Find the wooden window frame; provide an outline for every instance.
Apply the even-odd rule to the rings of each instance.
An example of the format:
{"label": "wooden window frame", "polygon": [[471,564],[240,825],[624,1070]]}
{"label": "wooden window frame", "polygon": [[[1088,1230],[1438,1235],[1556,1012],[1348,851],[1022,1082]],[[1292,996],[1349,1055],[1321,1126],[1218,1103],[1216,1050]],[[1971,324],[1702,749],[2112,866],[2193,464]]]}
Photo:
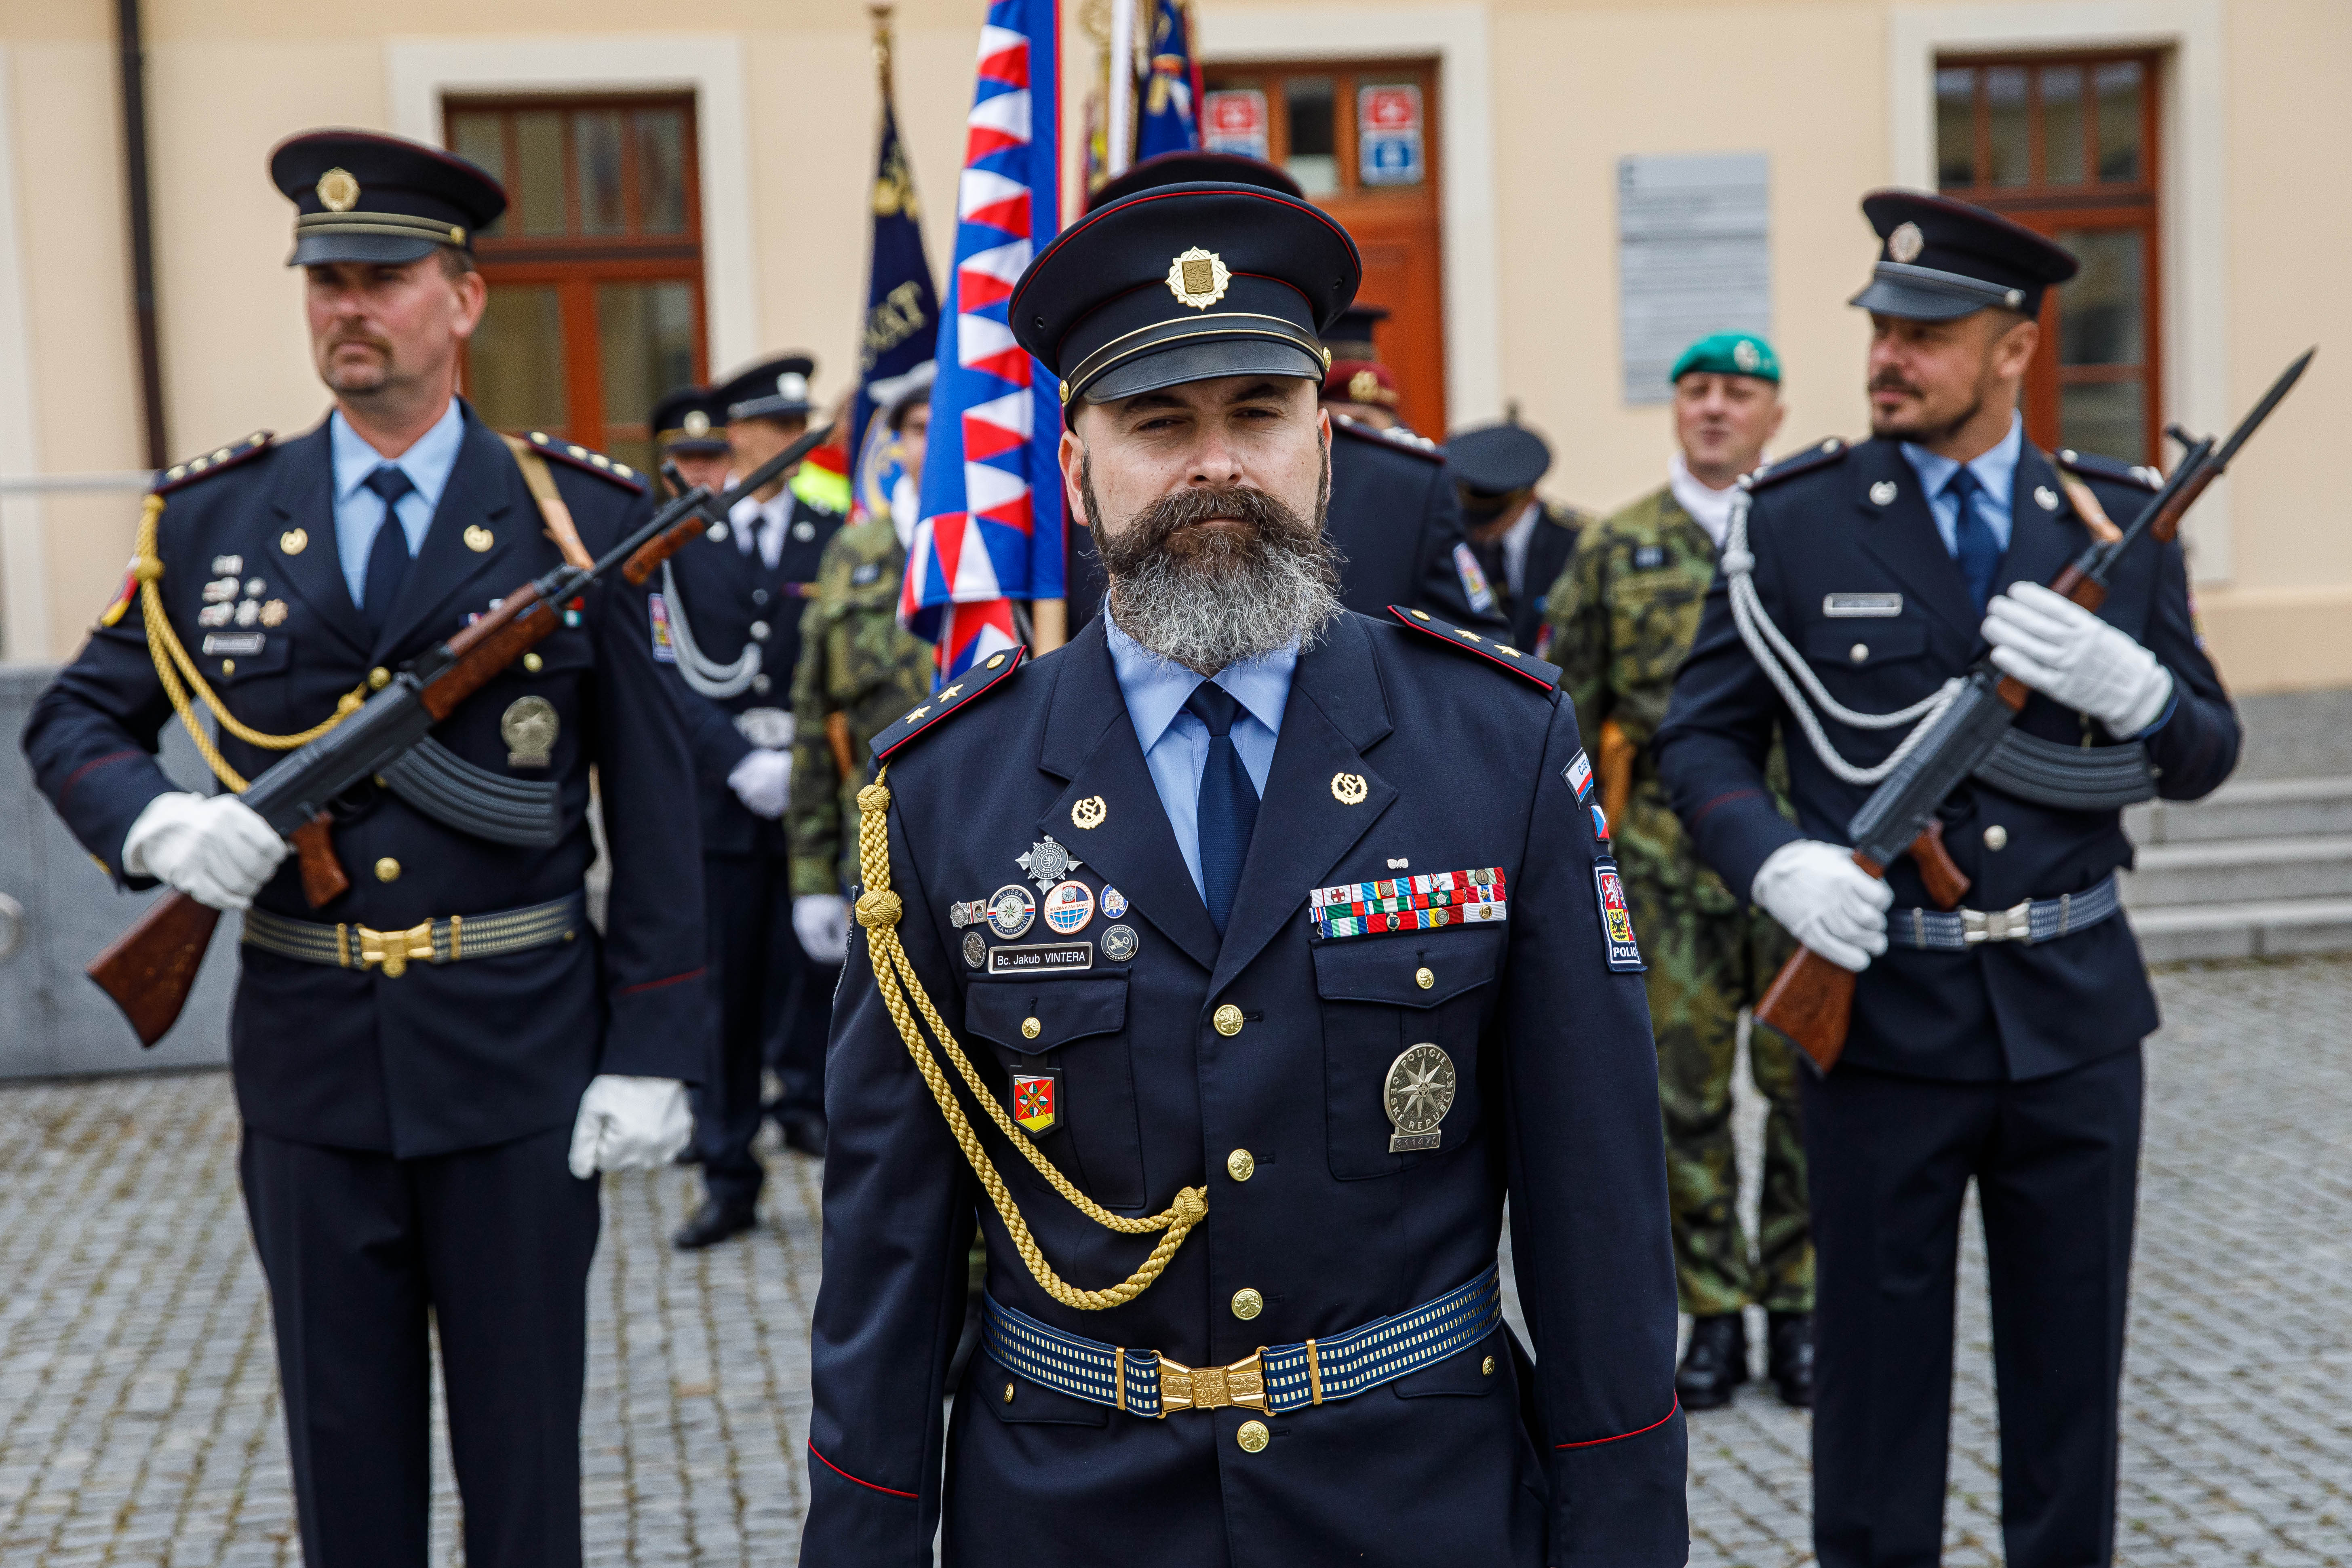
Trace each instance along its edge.
{"label": "wooden window frame", "polygon": [[[1281,168],[1290,150],[1290,131],[1287,97],[1280,89],[1286,80],[1327,77],[1334,80],[1334,155],[1341,177],[1339,188],[1309,201],[1416,203],[1428,200],[1443,183],[1442,136],[1430,105],[1439,89],[1442,61],[1424,56],[1374,59],[1358,58],[1269,63],[1213,61],[1203,64],[1204,78],[1253,79],[1267,97],[1268,162]],[[1423,179],[1414,185],[1364,185],[1360,179],[1357,94],[1367,77],[1410,76],[1423,96]]]}
{"label": "wooden window frame", "polygon": [[[2064,230],[2137,230],[2143,235],[2142,363],[2061,367],[2057,356],[2057,290],[2043,304],[2043,342],[2027,374],[2025,388],[2029,438],[2045,447],[2057,446],[2060,395],[2065,385],[2138,383],[2144,386],[2144,461],[2160,462],[2165,447],[2163,299],[2165,284],[2162,217],[2164,174],[2159,94],[2168,59],[2167,51],[2145,48],[1939,53],[1932,70],[1975,70],[1971,100],[1973,180],[1965,185],[1938,183],[1939,193],[1987,208],[2047,235]],[[2132,182],[2098,180],[2098,131],[2094,82],[2097,67],[2121,63],[2140,65],[2140,173]],[[2063,184],[2047,184],[2041,72],[2051,67],[2079,66],[2084,71],[2084,181]],[[2015,186],[1983,183],[1992,164],[1988,68],[2020,68],[2027,72],[2028,182]]]}
{"label": "wooden window frame", "polygon": [[[477,237],[476,261],[488,285],[555,287],[563,327],[566,438],[603,449],[617,441],[647,439],[644,410],[615,420],[604,405],[603,352],[598,337],[595,294],[601,283],[682,281],[690,285],[693,378],[708,379],[707,282],[704,267],[697,96],[690,90],[660,92],[450,93],[441,104],[446,145],[455,145],[455,118],[470,112],[500,114],[502,168],[490,172],[514,192],[507,175],[519,166],[518,114],[552,111],[562,113],[562,189],[567,233],[551,236],[502,232]],[[680,110],[684,228],[677,234],[645,234],[635,227],[641,220],[640,147],[636,136],[624,135],[622,149],[622,206],[628,229],[620,234],[591,235],[574,232],[581,182],[576,115],[583,111],[628,113],[651,108]]]}

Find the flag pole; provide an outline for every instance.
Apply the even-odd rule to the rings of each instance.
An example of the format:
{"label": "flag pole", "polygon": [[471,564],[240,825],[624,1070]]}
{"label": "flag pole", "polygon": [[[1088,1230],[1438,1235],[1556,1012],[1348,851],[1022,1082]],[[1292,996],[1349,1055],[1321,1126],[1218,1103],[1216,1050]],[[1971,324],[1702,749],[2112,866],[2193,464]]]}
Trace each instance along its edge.
{"label": "flag pole", "polygon": [[1130,165],[1134,142],[1134,102],[1135,0],[1111,0],[1108,98],[1107,119],[1106,171],[1114,178]]}

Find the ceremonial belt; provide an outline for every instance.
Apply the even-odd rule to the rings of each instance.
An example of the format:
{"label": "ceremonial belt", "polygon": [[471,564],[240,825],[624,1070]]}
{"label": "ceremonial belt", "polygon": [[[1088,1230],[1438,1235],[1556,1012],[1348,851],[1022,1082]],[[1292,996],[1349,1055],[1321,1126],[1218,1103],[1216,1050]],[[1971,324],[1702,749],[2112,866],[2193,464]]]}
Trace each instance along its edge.
{"label": "ceremonial belt", "polygon": [[2113,916],[2120,906],[2116,878],[2112,874],[2086,891],[2048,900],[2026,900],[2004,910],[1989,911],[1964,910],[1946,911],[1916,908],[1891,911],[1888,921],[1889,939],[1895,945],[1932,951],[1960,952],[1983,942],[2017,942],[2035,943],[2079,932]]}
{"label": "ceremonial belt", "polygon": [[1436,1363],[1488,1338],[1502,1323],[1497,1268],[1492,1265],[1472,1281],[1433,1301],[1328,1338],[1266,1348],[1228,1366],[1192,1368],[1151,1351],[1112,1346],[1063,1331],[984,1295],[983,1349],[1016,1375],[1071,1396],[1157,1420],[1174,1411],[1236,1406],[1274,1415],[1342,1399]]}
{"label": "ceremonial belt", "polygon": [[256,908],[246,910],[241,942],[283,957],[320,965],[366,969],[380,966],[387,978],[399,978],[411,962],[442,963],[521,952],[572,939],[586,923],[585,892],[577,891],[562,899],[532,906],[479,915],[429,920],[404,931],[381,931],[359,924],[326,924],[287,918]]}

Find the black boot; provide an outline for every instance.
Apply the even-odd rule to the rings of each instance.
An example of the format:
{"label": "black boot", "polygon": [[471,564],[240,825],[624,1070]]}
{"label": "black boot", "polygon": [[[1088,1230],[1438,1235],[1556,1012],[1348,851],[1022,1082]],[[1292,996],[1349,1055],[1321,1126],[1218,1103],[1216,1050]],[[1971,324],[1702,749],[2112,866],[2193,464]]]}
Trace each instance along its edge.
{"label": "black boot", "polygon": [[1688,1347],[1674,1381],[1682,1406],[1687,1410],[1707,1410],[1730,1405],[1737,1388],[1748,1375],[1747,1339],[1742,1313],[1737,1312],[1695,1317]]}
{"label": "black boot", "polygon": [[673,1235],[673,1244],[677,1249],[689,1251],[706,1248],[756,1228],[756,1202],[725,1202],[707,1196],[684,1226]]}
{"label": "black boot", "polygon": [[1774,1312],[1768,1314],[1769,1373],[1784,1403],[1793,1407],[1809,1408],[1812,1403],[1813,1372],[1812,1319],[1811,1313]]}

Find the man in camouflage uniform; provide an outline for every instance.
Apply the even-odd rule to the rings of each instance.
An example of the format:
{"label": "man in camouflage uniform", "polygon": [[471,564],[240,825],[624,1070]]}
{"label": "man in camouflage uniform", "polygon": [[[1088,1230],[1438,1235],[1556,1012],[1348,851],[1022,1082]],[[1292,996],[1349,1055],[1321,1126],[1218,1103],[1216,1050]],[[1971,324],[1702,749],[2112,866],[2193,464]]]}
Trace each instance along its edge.
{"label": "man in camouflage uniform", "polygon": [[857,878],[857,792],[870,774],[869,739],[920,703],[932,686],[934,647],[899,626],[896,613],[915,518],[928,428],[932,365],[928,363],[895,382],[876,384],[877,419],[885,420],[897,440],[896,474],[881,474],[866,501],[870,516],[834,535],[821,556],[815,594],[803,611],[792,701],[797,720],[786,817],[795,931],[807,951],[821,963],[839,964],[845,955],[849,915],[844,889]]}
{"label": "man in camouflage uniform", "polygon": [[1758,999],[1792,948],[1780,926],[1738,897],[1694,858],[1655,773],[1649,743],[1666,710],[1675,670],[1696,632],[1738,476],[1755,468],[1781,420],[1778,364],[1768,344],[1751,334],[1717,334],[1688,349],[1673,369],[1678,451],[1670,461],[1670,483],[1585,531],[1575,556],[1549,592],[1547,658],[1563,668],[1561,687],[1576,702],[1580,733],[1592,738],[1605,812],[1647,956],[1647,993],[1657,1047],[1681,1307],[1694,1318],[1692,1339],[1675,1382],[1685,1408],[1727,1405],[1748,1369],[1743,1308],[1760,1303],[1769,1313],[1771,1377],[1788,1404],[1810,1404],[1813,1269],[1794,1049],[1769,1028],[1752,1031],[1751,1078],[1768,1100],[1759,1233],[1754,1256],[1737,1211],[1738,1175],[1730,1121],[1738,1013]]}

